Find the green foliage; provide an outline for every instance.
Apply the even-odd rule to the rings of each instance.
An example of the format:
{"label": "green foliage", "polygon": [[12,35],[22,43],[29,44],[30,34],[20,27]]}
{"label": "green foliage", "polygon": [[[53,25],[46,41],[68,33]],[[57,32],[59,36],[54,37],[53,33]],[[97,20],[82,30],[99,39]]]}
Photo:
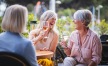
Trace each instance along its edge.
{"label": "green foliage", "polygon": [[33,13],[29,13],[28,16],[28,21],[30,24],[30,21],[34,20],[34,14]]}
{"label": "green foliage", "polygon": [[96,24],[98,32],[100,35],[107,34],[108,34],[108,23],[105,23],[107,22],[103,19],[99,24]]}
{"label": "green foliage", "polygon": [[1,29],[2,17],[0,17],[0,33],[4,31]]}
{"label": "green foliage", "polygon": [[58,0],[61,1],[63,3],[68,3],[72,1],[73,0]]}
{"label": "green foliage", "polygon": [[[35,18],[34,14],[33,13],[29,13],[28,16],[27,29],[28,32],[30,32],[30,22],[36,20],[37,24],[39,21],[39,20]],[[22,36],[28,37],[28,33],[26,32],[22,34],[24,35]]]}
{"label": "green foliage", "polygon": [[58,31],[59,30],[60,37],[61,39],[64,35],[69,36],[74,29],[74,25],[75,26],[72,21],[73,20],[68,17],[65,18],[67,19],[58,19],[57,24],[56,23],[57,27]]}
{"label": "green foliage", "polygon": [[32,3],[33,4],[37,4],[35,3],[39,0],[2,0],[4,1],[9,5],[15,4],[19,4],[27,6],[25,5]]}
{"label": "green foliage", "polygon": [[65,15],[66,16],[70,16],[71,18],[72,14],[76,11],[75,9],[71,9],[67,8],[67,9],[60,10],[58,11],[58,15],[61,16]]}
{"label": "green foliage", "polygon": [[28,34],[30,33],[26,32],[21,34],[23,35],[23,36],[27,38],[28,38]]}
{"label": "green foliage", "polygon": [[62,27],[66,24],[65,20],[59,19],[58,18],[57,24],[56,24],[58,29],[60,33],[61,36],[62,33],[65,29]]}
{"label": "green foliage", "polygon": [[24,38],[25,37],[28,37],[28,32],[29,32],[30,32],[30,22],[34,20],[34,15],[31,13],[29,13],[28,16],[27,29],[27,31],[29,31],[27,32],[23,33]]}
{"label": "green foliage", "polygon": [[27,28],[29,32],[30,30],[30,22],[34,20],[34,14],[33,13],[29,13],[28,15],[28,19]]}
{"label": "green foliage", "polygon": [[[71,32],[74,30],[74,25],[71,18],[70,17],[72,17],[72,14],[76,11],[75,9],[70,9],[71,8],[63,9],[63,10],[60,10],[58,12],[59,17],[61,17],[64,16],[65,17],[66,16],[66,19],[62,19],[62,18],[58,19],[57,26],[60,34],[60,38],[63,38],[63,36],[69,36]],[[64,15],[65,15],[65,16]]]}

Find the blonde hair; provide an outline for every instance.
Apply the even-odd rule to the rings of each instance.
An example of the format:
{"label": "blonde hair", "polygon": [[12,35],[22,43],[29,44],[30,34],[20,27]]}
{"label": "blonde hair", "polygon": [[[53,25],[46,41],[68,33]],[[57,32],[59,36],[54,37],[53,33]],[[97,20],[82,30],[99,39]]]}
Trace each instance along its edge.
{"label": "blonde hair", "polygon": [[26,29],[26,25],[28,14],[27,8],[26,7],[21,5],[15,4],[16,5],[12,5],[7,8],[2,21],[2,25],[1,26],[4,31],[8,31],[12,32],[21,33]]}
{"label": "blonde hair", "polygon": [[[54,11],[48,10],[42,14],[40,18],[40,22],[38,28],[42,28],[43,24],[43,22],[47,21],[48,19],[55,18],[57,22],[57,15]],[[56,21],[52,29],[53,30],[57,32],[56,23]]]}

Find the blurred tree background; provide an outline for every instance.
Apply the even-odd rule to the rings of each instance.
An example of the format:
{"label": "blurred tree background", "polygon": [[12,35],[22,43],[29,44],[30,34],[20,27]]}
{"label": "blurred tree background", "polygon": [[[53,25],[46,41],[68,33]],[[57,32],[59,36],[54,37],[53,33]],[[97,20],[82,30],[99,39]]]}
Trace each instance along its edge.
{"label": "blurred tree background", "polygon": [[[65,14],[68,15],[64,12],[67,12],[68,12],[68,14],[71,15],[69,13],[71,13],[72,13],[72,11],[70,12],[69,11],[69,8],[71,11],[73,9],[78,10],[76,9],[87,8],[89,9],[90,5],[91,6],[97,7],[98,5],[102,5],[103,7],[100,12],[101,12],[100,15],[101,15],[101,19],[106,19],[104,20],[108,21],[108,10],[107,12],[108,8],[107,5],[108,7],[108,0],[60,0],[59,1],[61,1],[61,4],[56,4],[56,8],[57,6],[56,10],[58,13],[58,14],[62,15],[60,14],[65,15]],[[0,1],[4,1],[9,5],[11,5],[16,3],[17,4],[21,4],[27,6],[27,5],[32,3],[33,5],[37,5],[35,4],[39,1],[43,2],[44,1],[47,8],[48,8],[49,4],[49,1],[51,0],[2,0]],[[64,13],[66,14],[60,13],[63,11]],[[96,9],[96,13],[97,15],[97,11]],[[55,0],[57,1],[58,1],[58,0]],[[66,10],[67,8],[67,11]]]}
{"label": "blurred tree background", "polygon": [[[94,27],[93,31],[97,33],[100,36],[105,34],[108,35],[108,0],[55,0],[55,3],[56,7],[55,5],[57,16],[58,14],[58,20],[56,24],[57,26],[58,31],[59,29],[59,41],[60,43],[61,39],[63,39],[67,41],[69,37],[69,36],[74,29],[75,31],[75,26],[72,19],[74,18],[72,17],[75,11],[79,9],[89,9],[93,14],[93,6],[95,10],[94,18],[95,20],[91,22],[89,26],[91,30],[93,26]],[[0,5],[3,1],[4,2],[6,3],[6,7],[7,7],[13,4],[20,4],[26,6],[29,12],[28,17],[27,28],[27,32],[23,33],[22,35],[26,37],[27,39],[28,37],[28,35],[31,30],[31,23],[32,21],[36,21],[38,24],[39,20],[39,19],[41,15],[44,11],[49,10],[49,6],[50,0],[0,0]],[[100,23],[97,22],[99,11],[98,12],[97,8],[100,4],[101,5],[104,7],[100,9]],[[4,15],[0,16],[0,33],[4,31],[1,28],[2,16]],[[1,11],[1,6],[0,8],[0,13]],[[44,8],[43,10],[41,9]],[[94,22],[94,26],[93,24]]]}
{"label": "blurred tree background", "polygon": [[[96,7],[95,8],[95,30],[101,35],[104,34],[108,34],[108,28],[107,30],[108,25],[107,27],[108,19],[108,0],[57,0],[55,1],[60,1],[62,3],[58,3],[56,2],[56,11],[58,15],[58,19],[59,17],[57,24],[57,26],[59,30],[61,35],[67,35],[65,34],[69,35],[74,29],[74,25],[72,21],[72,16],[75,11],[79,9],[84,9],[82,8],[87,9],[88,9],[92,11],[92,6]],[[28,9],[29,13],[27,29],[30,31],[30,21],[36,20],[39,21],[39,19],[40,15],[39,17],[35,17],[35,15],[33,11],[34,9],[34,5],[35,7],[38,1],[43,2],[44,2],[44,5],[48,11],[49,7],[49,4],[50,0],[0,0],[0,3],[4,1],[7,5],[7,7],[13,4],[18,4],[25,5]],[[98,10],[96,10],[96,8],[100,5],[104,6],[102,7],[104,8],[100,9],[100,16],[101,14],[100,18],[101,20],[99,25],[96,20],[97,18]],[[0,22],[1,22],[2,18],[1,16],[0,18]],[[106,29],[102,30],[103,29],[103,25],[104,23],[104,28]],[[0,31],[2,31],[1,28]],[[91,27],[91,24],[90,25]],[[64,26],[66,27],[63,27]],[[67,27],[68,26],[70,27]]]}

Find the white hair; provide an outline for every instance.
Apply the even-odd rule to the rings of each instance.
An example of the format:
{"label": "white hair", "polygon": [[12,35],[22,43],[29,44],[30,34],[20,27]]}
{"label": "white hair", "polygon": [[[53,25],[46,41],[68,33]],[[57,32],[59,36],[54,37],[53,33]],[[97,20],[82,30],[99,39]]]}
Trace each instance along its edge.
{"label": "white hair", "polygon": [[[37,28],[42,28],[43,26],[43,22],[44,22],[50,19],[55,18],[57,22],[57,15],[54,11],[48,10],[46,11],[41,15],[39,24]],[[56,21],[52,29],[53,31],[57,32]]]}
{"label": "white hair", "polygon": [[92,16],[92,15],[91,11],[90,11],[86,9],[82,10],[77,10],[74,14],[74,16],[73,16],[75,20],[83,20],[81,21],[85,22],[85,26],[89,26],[87,25],[91,22]]}
{"label": "white hair", "polygon": [[48,10],[46,11],[41,15],[40,19],[39,28],[41,28],[43,24],[43,22],[47,21],[48,19],[55,18],[57,22],[57,15],[54,11]]}

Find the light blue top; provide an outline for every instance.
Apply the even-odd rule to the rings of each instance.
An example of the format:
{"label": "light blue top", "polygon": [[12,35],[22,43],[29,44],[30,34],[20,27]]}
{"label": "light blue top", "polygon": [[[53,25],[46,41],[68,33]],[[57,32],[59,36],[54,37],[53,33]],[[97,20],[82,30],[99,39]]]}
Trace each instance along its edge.
{"label": "light blue top", "polygon": [[31,65],[32,66],[38,66],[37,61],[37,60],[34,47],[30,40],[27,39],[23,37],[18,33],[14,33],[7,31],[0,34],[0,51],[13,52],[18,54],[24,57],[28,60]]}

